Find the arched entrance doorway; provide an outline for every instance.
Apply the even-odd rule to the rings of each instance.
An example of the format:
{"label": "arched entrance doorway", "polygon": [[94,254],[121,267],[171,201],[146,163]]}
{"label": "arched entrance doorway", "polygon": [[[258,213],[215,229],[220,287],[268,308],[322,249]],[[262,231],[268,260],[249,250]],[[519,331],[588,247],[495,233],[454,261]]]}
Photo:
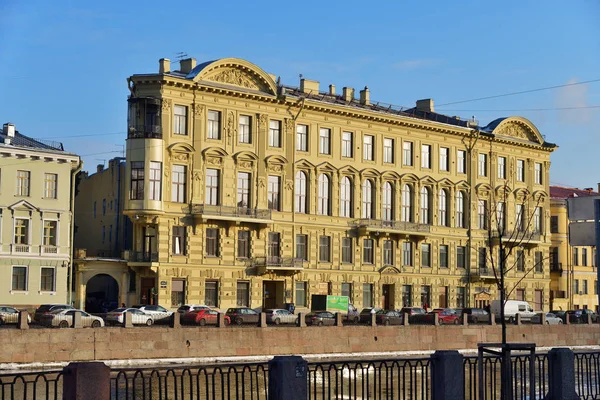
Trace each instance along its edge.
{"label": "arched entrance doorway", "polygon": [[98,274],[93,277],[87,282],[86,289],[86,293],[85,310],[92,313],[99,313],[106,312],[119,307],[118,301],[119,291],[119,287],[117,281],[111,276],[107,274]]}

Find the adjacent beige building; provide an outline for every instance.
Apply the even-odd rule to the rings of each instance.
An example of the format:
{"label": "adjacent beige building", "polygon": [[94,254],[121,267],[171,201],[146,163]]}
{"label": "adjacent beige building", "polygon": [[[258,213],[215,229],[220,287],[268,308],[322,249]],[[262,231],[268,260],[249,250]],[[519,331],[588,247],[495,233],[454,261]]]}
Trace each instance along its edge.
{"label": "adjacent beige building", "polygon": [[[302,79],[298,88],[281,85],[278,79],[246,60],[228,58],[197,65],[194,59],[181,60],[179,69],[172,68],[169,60],[160,60],[158,73],[139,74],[129,77],[129,126],[127,144],[126,198],[124,212],[133,222],[133,245],[128,264],[138,280],[136,295],[141,302],[157,302],[170,308],[182,303],[204,303],[225,308],[236,305],[278,307],[291,302],[298,308],[310,307],[311,294],[347,295],[357,307],[378,306],[395,309],[406,305],[437,307],[483,306],[498,295],[489,258],[496,255],[487,242],[491,214],[505,226],[504,242],[516,248],[510,261],[520,259],[506,278],[513,297],[530,301],[537,310],[549,310],[550,281],[549,254],[550,242],[549,156],[556,146],[547,142],[531,122],[521,117],[499,118],[484,126],[435,112],[433,100],[419,100],[414,108],[403,110],[371,101],[370,91],[344,87],[340,92],[331,84],[325,92],[317,81]],[[493,232],[491,243],[499,236]]]}
{"label": "adjacent beige building", "polygon": [[0,303],[16,306],[20,308],[33,307],[43,303],[64,303],[72,300],[69,285],[71,263],[72,221],[74,176],[82,167],[79,156],[65,151],[61,143],[33,139],[18,132],[13,124],[4,124],[0,139],[0,248],[0,263],[2,267],[2,277],[0,281]]}

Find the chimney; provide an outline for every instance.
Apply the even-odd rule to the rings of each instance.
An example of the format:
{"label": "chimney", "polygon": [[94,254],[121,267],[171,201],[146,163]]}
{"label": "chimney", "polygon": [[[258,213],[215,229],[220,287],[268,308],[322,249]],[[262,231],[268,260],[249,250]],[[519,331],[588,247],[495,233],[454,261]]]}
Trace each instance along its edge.
{"label": "chimney", "polygon": [[189,59],[184,59],[180,60],[180,72],[185,73],[190,73],[196,66],[196,59],[194,58],[187,58]]}
{"label": "chimney", "polygon": [[5,123],[3,126],[3,134],[9,137],[14,137],[15,135],[15,125],[11,123]]}
{"label": "chimney", "polygon": [[171,64],[170,59],[165,58],[161,58],[159,61],[159,74],[162,74],[169,73],[171,68]]}
{"label": "chimney", "polygon": [[301,92],[306,93],[318,94],[319,92],[319,81],[310,80],[302,78],[300,82],[300,88]]}
{"label": "chimney", "polygon": [[416,105],[417,110],[427,112],[435,112],[434,109],[434,100],[432,99],[423,99],[421,100],[417,100]]}
{"label": "chimney", "polygon": [[335,91],[335,85],[331,84],[329,86],[329,94],[333,96],[336,94]]}
{"label": "chimney", "polygon": [[97,167],[97,173],[102,172],[104,169],[104,164],[98,164]]}
{"label": "chimney", "polygon": [[597,190],[600,194],[600,183],[597,183]]}
{"label": "chimney", "polygon": [[364,89],[360,91],[360,104],[365,105],[370,105],[370,92],[367,86],[366,85]]}
{"label": "chimney", "polygon": [[354,98],[354,88],[344,87],[343,90],[343,99],[348,102],[352,101]]}

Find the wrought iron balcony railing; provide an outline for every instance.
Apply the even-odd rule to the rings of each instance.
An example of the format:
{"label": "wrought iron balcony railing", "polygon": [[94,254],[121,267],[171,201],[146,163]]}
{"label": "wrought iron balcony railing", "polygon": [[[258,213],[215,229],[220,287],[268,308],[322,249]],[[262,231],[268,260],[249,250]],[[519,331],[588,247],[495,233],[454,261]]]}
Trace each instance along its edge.
{"label": "wrought iron balcony railing", "polygon": [[388,229],[406,232],[410,232],[429,233],[431,229],[430,225],[418,223],[402,221],[390,220],[382,220],[362,218],[363,219],[358,219],[351,222],[351,225],[358,228],[384,229]]}
{"label": "wrought iron balcony railing", "polygon": [[493,230],[492,233],[492,238],[497,239],[501,238],[503,241],[510,242],[515,242],[525,244],[532,241],[541,241],[541,234],[539,231],[529,230],[515,230],[511,231],[507,230],[503,231]]}
{"label": "wrought iron balcony railing", "polygon": [[295,270],[303,269],[303,260],[301,259],[290,257],[282,257],[269,256],[265,257],[255,257],[251,259],[252,266],[257,267],[265,267],[268,269],[297,269]]}
{"label": "wrought iron balcony railing", "polygon": [[143,124],[141,125],[130,125],[128,129],[128,138],[130,139],[141,138],[162,139],[162,126],[154,124]]}
{"label": "wrought iron balcony railing", "polygon": [[270,220],[272,217],[272,211],[267,209],[260,209],[244,207],[229,206],[198,204],[194,204],[192,207],[192,214],[214,215],[219,216],[237,218],[248,218],[266,220]]}
{"label": "wrought iron balcony railing", "polygon": [[133,252],[133,251],[129,253],[129,261],[134,262],[158,262],[158,253],[154,252]]}

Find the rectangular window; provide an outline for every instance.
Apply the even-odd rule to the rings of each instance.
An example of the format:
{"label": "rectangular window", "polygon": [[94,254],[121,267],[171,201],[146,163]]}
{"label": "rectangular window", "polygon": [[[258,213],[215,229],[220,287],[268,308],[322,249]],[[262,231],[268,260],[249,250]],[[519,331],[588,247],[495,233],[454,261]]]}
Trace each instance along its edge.
{"label": "rectangular window", "polygon": [[236,305],[239,307],[249,307],[250,303],[250,283],[245,281],[241,282],[239,281],[237,282],[236,299]]}
{"label": "rectangular window", "polygon": [[93,206],[93,215],[94,219],[96,218],[97,210],[97,203],[98,202],[94,201]]}
{"label": "rectangular window", "polygon": [[573,248],[573,264],[574,266],[578,266],[579,264],[579,249],[577,248]]}
{"label": "rectangular window", "polygon": [[374,136],[370,135],[365,135],[363,141],[363,159],[369,161],[373,161],[374,159]]}
{"label": "rectangular window", "polygon": [[237,257],[245,259],[250,257],[250,231],[246,230],[238,230],[237,251]]}
{"label": "rectangular window", "polygon": [[487,201],[485,200],[478,200],[478,229],[487,229]]}
{"label": "rectangular window", "polygon": [[241,115],[239,118],[239,133],[238,131],[239,139],[239,143],[249,144],[252,143],[252,118],[249,116]]}
{"label": "rectangular window", "polygon": [[17,191],[16,196],[30,196],[30,171],[17,170]]}
{"label": "rectangular window", "polygon": [[535,272],[540,273],[544,272],[543,271],[543,252],[539,251],[536,251],[535,254]]}
{"label": "rectangular window", "polygon": [[276,263],[276,264],[280,262],[281,249],[280,244],[280,233],[276,232],[269,232],[268,237],[268,247],[267,251],[268,261],[272,263]]}
{"label": "rectangular window", "polygon": [[300,260],[307,261],[308,261],[308,235],[304,234],[297,234],[296,237],[296,256],[295,258]]}
{"label": "rectangular window", "polygon": [[269,146],[272,147],[281,147],[281,121],[274,120],[270,120],[269,127]]}
{"label": "rectangular window", "polygon": [[186,203],[186,173],[187,167],[182,165],[173,165],[172,170],[172,202]]}
{"label": "rectangular window", "polygon": [[561,272],[559,266],[559,248],[557,247],[551,247],[550,250],[550,264],[551,272]]}
{"label": "rectangular window", "polygon": [[268,209],[273,210],[280,211],[280,176],[268,176]]}
{"label": "rectangular window", "polygon": [[498,202],[497,204],[496,215],[497,229],[502,232],[504,231],[505,227],[505,203],[503,202]]}
{"label": "rectangular window", "polygon": [[456,263],[457,268],[461,268],[462,269],[466,268],[466,247],[464,246],[457,246],[456,249],[457,260]]}
{"label": "rectangular window", "polygon": [[27,277],[28,269],[26,266],[12,266],[12,291],[28,291],[28,275]]}
{"label": "rectangular window", "polygon": [[348,297],[350,302],[351,302],[352,298],[352,283],[342,283],[341,286],[341,295],[344,296]]}
{"label": "rectangular window", "polygon": [[319,241],[319,261],[322,262],[330,262],[331,260],[331,255],[330,244],[331,240],[330,236],[320,236]]}
{"label": "rectangular window", "polygon": [[559,223],[558,216],[551,216],[550,225],[551,233],[558,233],[559,229],[559,227],[558,229]]}
{"label": "rectangular window", "polygon": [[466,173],[466,151],[464,150],[457,150],[457,173],[464,174]]}
{"label": "rectangular window", "polygon": [[430,267],[431,265],[431,251],[430,253],[431,245],[429,244],[422,244],[421,247],[421,266],[424,267]]}
{"label": "rectangular window", "polygon": [[428,310],[430,308],[431,304],[431,286],[427,285],[422,285],[421,288],[421,303],[422,307]]}
{"label": "rectangular window", "polygon": [[581,294],[579,290],[579,279],[575,279],[574,281],[575,291],[574,289],[574,294]]}
{"label": "rectangular window", "polygon": [[542,177],[543,171],[542,164],[540,163],[535,163],[534,168],[534,173],[535,181],[534,179],[535,184],[537,184],[541,185],[542,183]]}
{"label": "rectangular window", "polygon": [[27,245],[29,244],[29,219],[15,219],[15,225],[14,244]]}
{"label": "rectangular window", "polygon": [[391,240],[385,240],[383,244],[383,257],[384,265],[394,265],[394,250],[393,241]]}
{"label": "rectangular window", "polygon": [[105,243],[106,230],[105,228],[107,227],[103,226],[102,229],[102,243]]}
{"label": "rectangular window", "polygon": [[215,228],[206,228],[206,256],[211,257],[219,257],[220,253],[219,248],[219,229]]}
{"label": "rectangular window", "polygon": [[403,165],[408,166],[413,166],[413,143],[411,142],[405,142],[407,141],[403,142]]}
{"label": "rectangular window", "polygon": [[541,311],[543,308],[543,290],[536,289],[534,293],[534,310],[539,311]]}
{"label": "rectangular window", "polygon": [[41,267],[41,272],[40,291],[45,292],[55,292],[55,268],[51,267]]}
{"label": "rectangular window", "polygon": [[364,283],[363,286],[363,307],[373,307],[373,285],[368,283]]}
{"label": "rectangular window", "polygon": [[430,169],[431,167],[431,145],[422,145],[421,148],[421,167],[426,169]]}
{"label": "rectangular window", "polygon": [[174,134],[179,135],[187,135],[187,107],[179,105],[174,105],[174,125],[173,130]]}
{"label": "rectangular window", "polygon": [[536,207],[534,211],[534,215],[533,226],[534,231],[540,233],[542,232],[542,217],[543,213],[541,207]]}
{"label": "rectangular window", "polygon": [[50,173],[46,173],[45,175],[44,186],[44,197],[47,198],[52,199],[56,199],[57,197],[57,179],[58,175],[56,174]]}
{"label": "rectangular window", "polygon": [[342,157],[351,158],[353,157],[353,133],[351,132],[343,132],[342,135]]}
{"label": "rectangular window", "polygon": [[403,265],[406,266],[412,266],[412,259],[413,261],[412,252],[412,243],[410,242],[403,242],[402,245],[403,261]]}
{"label": "rectangular window", "polygon": [[449,249],[448,245],[440,245],[439,250],[439,267],[442,268],[448,268],[448,249]]}
{"label": "rectangular window", "polygon": [[308,151],[308,126],[306,125],[297,125],[296,130],[296,150],[299,151]]}
{"label": "rectangular window", "polygon": [[481,269],[486,269],[487,267],[487,248],[482,247],[484,248],[479,248],[478,253],[478,267]]}
{"label": "rectangular window", "polygon": [[208,113],[208,126],[207,139],[214,139],[218,140],[221,139],[221,112],[209,110]]}
{"label": "rectangular window", "polygon": [[220,171],[216,169],[206,169],[206,186],[205,203],[209,205],[220,205]]}
{"label": "rectangular window", "polygon": [[373,239],[364,239],[363,242],[363,263],[368,264],[373,264],[374,262],[374,243]]}
{"label": "rectangular window", "polygon": [[171,284],[171,307],[177,307],[182,306],[185,302],[185,279],[172,279]]}
{"label": "rectangular window", "polygon": [[523,289],[517,289],[516,292],[516,300],[521,301],[525,301],[525,290]]}
{"label": "rectangular window", "polygon": [[106,199],[103,199],[102,204],[102,212],[103,216],[106,215],[106,208],[107,210],[106,203]]}
{"label": "rectangular window", "polygon": [[342,263],[353,263],[353,253],[352,249],[353,247],[352,243],[352,238],[348,237],[344,237],[343,239],[342,237]]}
{"label": "rectangular window", "polygon": [[515,209],[515,229],[518,231],[522,231],[524,230],[526,225],[524,209],[523,204],[516,204]]}
{"label": "rectangular window", "polygon": [[211,307],[218,307],[218,281],[205,281],[205,297],[204,304]]}
{"label": "rectangular window", "polygon": [[330,142],[331,136],[331,130],[327,128],[321,128],[319,132],[319,150],[320,154],[331,154]]}
{"label": "rectangular window", "polygon": [[173,239],[172,248],[172,254],[177,255],[186,255],[186,230],[184,226],[172,226],[172,241]]}
{"label": "rectangular window", "polygon": [[444,147],[440,147],[439,152],[439,167],[440,171],[449,171],[449,162],[448,158],[449,152],[449,148]]}
{"label": "rectangular window", "polygon": [[516,267],[518,272],[524,272],[525,268],[525,260],[524,251],[522,250],[517,250],[516,255]]}
{"label": "rectangular window", "polygon": [[250,173],[244,172],[238,172],[237,191],[237,207],[242,208],[247,208],[251,207],[250,187],[251,184]]}
{"label": "rectangular window", "polygon": [[394,140],[390,138],[384,138],[383,146],[383,162],[386,163],[394,163]]}
{"label": "rectangular window", "polygon": [[162,162],[157,162],[151,161],[150,164],[150,177],[149,175],[150,193],[149,191],[150,200],[154,200],[161,201],[161,194],[162,172]]}
{"label": "rectangular window", "polygon": [[525,181],[525,177],[524,170],[525,170],[524,165],[524,160],[517,160],[516,165],[516,180],[520,182],[524,182]]}
{"label": "rectangular window", "polygon": [[498,157],[498,179],[506,179],[506,157]]}
{"label": "rectangular window", "polygon": [[130,194],[130,200],[144,200],[144,162],[131,162],[131,171]]}
{"label": "rectangular window", "polygon": [[402,306],[405,307],[411,307],[412,305],[412,286],[410,285],[403,285],[402,288]]}
{"label": "rectangular window", "polygon": [[582,248],[582,252],[581,259],[582,263],[580,264],[583,266],[587,266],[588,264],[588,255],[587,248]]}
{"label": "rectangular window", "polygon": [[307,286],[306,282],[296,282],[295,287],[295,306],[298,307],[306,307],[307,305],[307,292],[306,288]]}
{"label": "rectangular window", "polygon": [[478,163],[478,172],[479,176],[486,177],[487,175],[487,154],[481,153],[479,154]]}
{"label": "rectangular window", "polygon": [[596,280],[594,280],[594,294],[597,295],[598,293],[598,281]]}
{"label": "rectangular window", "polygon": [[464,308],[465,306],[465,291],[466,293],[465,287],[457,287],[456,290],[456,307],[459,308]]}
{"label": "rectangular window", "polygon": [[43,246],[57,246],[57,221],[49,220],[44,220],[44,229]]}

